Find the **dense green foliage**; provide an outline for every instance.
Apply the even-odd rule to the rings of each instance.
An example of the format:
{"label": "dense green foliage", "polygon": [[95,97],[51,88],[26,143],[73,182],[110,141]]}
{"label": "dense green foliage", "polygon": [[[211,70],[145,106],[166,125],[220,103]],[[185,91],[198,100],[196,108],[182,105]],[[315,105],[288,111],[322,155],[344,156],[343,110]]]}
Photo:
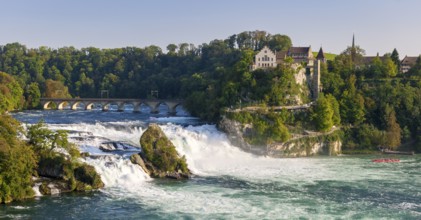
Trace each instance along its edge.
{"label": "dense green foliage", "polygon": [[410,149],[421,150],[421,108],[421,76],[419,73],[421,69],[421,60],[406,74],[398,73],[399,55],[396,49],[391,54],[387,54],[383,57],[376,57],[369,63],[363,62],[363,51],[357,47],[354,51],[356,55],[352,59],[352,48],[349,48],[336,57],[334,61],[328,63],[327,70],[322,73],[322,82],[325,94],[331,94],[337,99],[340,105],[340,109],[341,121],[343,125],[350,126],[346,131],[344,149],[346,150],[353,149],[361,151],[365,149],[369,149],[373,150],[379,147],[385,147],[395,149],[403,143],[411,143]]}
{"label": "dense green foliage", "polygon": [[[233,80],[232,76],[225,76],[233,71],[233,66],[238,62],[241,55],[241,51],[261,49],[265,44],[275,50],[285,50],[291,46],[291,39],[284,35],[271,35],[263,31],[252,31],[233,35],[224,40],[217,40],[197,46],[185,43],[167,45],[168,52],[164,53],[161,48],[152,45],[144,48],[131,47],[112,49],[100,49],[91,47],[79,49],[68,47],[53,49],[45,47],[30,49],[18,43],[8,44],[0,47],[0,69],[16,78],[24,91],[28,102],[27,107],[33,107],[37,105],[38,99],[37,91],[39,90],[41,95],[47,97],[99,97],[106,94],[110,97],[127,98],[145,98],[151,96],[151,91],[158,90],[158,98],[177,98],[200,97],[202,93],[193,93],[207,91],[219,97],[226,92],[221,92],[222,88],[233,89],[228,83],[220,84],[221,78]],[[220,104],[232,103],[232,100],[218,100],[222,103],[216,103],[213,108],[218,108]],[[248,68],[250,60],[241,66]],[[105,89],[109,93],[101,93]]]}
{"label": "dense green foliage", "polygon": [[328,131],[335,125],[340,125],[339,105],[337,101],[333,96],[329,94],[325,96],[322,94],[317,100],[313,109],[312,114],[312,119],[315,125],[317,130],[324,131]]}
{"label": "dense green foliage", "polygon": [[18,132],[21,132],[22,130],[18,122],[10,116],[0,114],[0,203],[6,203],[15,200],[21,200],[25,198],[31,197],[35,194],[32,190],[32,176],[37,173],[35,171],[37,160],[35,154],[31,147],[27,146],[24,142],[17,139]]}
{"label": "dense green foliage", "polygon": [[[45,47],[29,49],[23,45],[16,43],[0,46],[0,71],[6,72],[14,77],[17,83],[10,77],[1,77],[2,81],[14,83],[0,83],[0,99],[8,100],[0,103],[0,112],[23,107],[32,108],[39,106],[39,97],[100,97],[106,94],[110,97],[129,98],[146,98],[152,96],[151,91],[158,91],[158,98],[180,98],[185,99],[184,107],[193,115],[212,122],[218,121],[225,109],[249,106],[295,105],[298,96],[305,103],[310,102],[308,88],[297,85],[294,79],[297,70],[292,67],[290,58],[274,69],[250,71],[255,53],[265,45],[276,51],[286,50],[293,44],[288,36],[276,34],[271,35],[263,31],[250,31],[230,36],[223,40],[216,40],[196,46],[186,43],[167,45],[167,52],[154,45],[143,48],[130,47],[111,49],[86,48],[78,49],[71,47],[53,49]],[[324,96],[313,105],[308,114],[302,114],[298,117],[272,121],[264,112],[260,117],[254,116],[258,133],[268,138],[257,142],[268,142],[283,140],[287,137],[281,134],[292,133],[304,127],[326,132],[335,125],[347,128],[345,148],[354,149],[371,144],[394,148],[403,143],[412,142],[421,149],[421,100],[421,59],[418,59],[414,67],[406,74],[399,73],[399,52],[395,49],[389,54],[372,58],[368,63],[363,49],[357,46],[347,48],[339,55],[330,57],[327,63],[321,65],[321,79]],[[362,138],[369,141],[358,140],[357,136],[361,136],[357,129],[369,130],[370,137]],[[27,103],[22,105],[22,93]],[[381,143],[380,139],[388,140]]]}
{"label": "dense green foliage", "polygon": [[11,76],[5,73],[0,71],[0,113],[4,113],[3,112],[21,108],[23,106],[21,106],[23,102],[22,98],[23,92],[21,88],[15,79]]}
{"label": "dense green foliage", "polygon": [[290,138],[290,134],[288,129],[285,124],[286,117],[284,117],[287,112],[282,113],[280,114],[272,112],[261,112],[257,113],[241,112],[239,113],[231,112],[227,113],[227,117],[231,119],[239,122],[243,124],[248,124],[252,125],[253,130],[245,137],[246,141],[251,144],[262,145],[269,144],[275,142],[285,142]]}
{"label": "dense green foliage", "polygon": [[33,148],[39,159],[37,170],[39,175],[43,175],[49,177],[59,178],[67,181],[68,186],[68,190],[88,190],[103,187],[103,184],[99,176],[91,166],[80,163],[77,159],[81,156],[75,145],[68,142],[67,132],[62,130],[54,131],[47,129],[45,124],[42,122],[29,126],[27,132],[28,142]]}
{"label": "dense green foliage", "polygon": [[42,122],[29,127],[27,135],[29,140],[26,142],[18,139],[18,135],[25,132],[21,127],[20,123],[8,115],[0,114],[0,203],[7,203],[16,200],[20,200],[32,197],[34,194],[32,187],[34,183],[32,177],[35,176],[41,176],[59,178],[67,182],[67,187],[69,191],[74,190],[86,190],[98,188],[104,186],[99,176],[92,167],[78,162],[79,152],[75,147],[67,141],[67,134],[63,131],[53,131],[46,129]]}

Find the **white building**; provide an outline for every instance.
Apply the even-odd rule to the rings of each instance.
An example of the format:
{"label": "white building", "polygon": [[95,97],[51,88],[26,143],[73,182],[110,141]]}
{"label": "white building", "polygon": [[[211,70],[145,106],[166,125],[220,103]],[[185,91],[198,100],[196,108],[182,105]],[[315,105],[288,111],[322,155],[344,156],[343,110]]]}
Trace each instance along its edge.
{"label": "white building", "polygon": [[274,68],[278,65],[277,64],[276,54],[266,46],[264,46],[263,49],[258,52],[255,57],[255,61],[251,67],[252,70],[270,68]]}

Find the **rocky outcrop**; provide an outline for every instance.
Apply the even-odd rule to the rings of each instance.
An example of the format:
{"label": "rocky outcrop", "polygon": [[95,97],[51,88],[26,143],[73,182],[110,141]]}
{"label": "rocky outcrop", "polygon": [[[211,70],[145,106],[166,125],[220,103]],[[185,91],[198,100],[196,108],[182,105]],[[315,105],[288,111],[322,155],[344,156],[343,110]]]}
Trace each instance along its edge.
{"label": "rocky outcrop", "polygon": [[330,141],[323,139],[319,139],[315,138],[313,139],[304,137],[294,141],[283,143],[277,143],[273,144],[268,147],[268,155],[275,157],[303,157],[320,155],[324,155],[335,156],[341,153],[341,149],[342,143],[340,140]]}
{"label": "rocky outcrop", "polygon": [[252,126],[250,125],[244,125],[236,121],[224,117],[219,123],[217,127],[226,133],[228,138],[234,146],[239,147],[245,151],[260,155],[267,155],[273,157],[302,157],[320,155],[329,155],[333,156],[341,153],[342,143],[336,132],[328,133],[330,134],[306,135],[298,135],[301,137],[282,143],[274,143],[263,146],[259,146],[248,144],[244,138],[251,132]]}
{"label": "rocky outcrop", "polygon": [[158,178],[183,179],[190,177],[191,173],[187,167],[187,164],[184,156],[180,157],[177,152],[174,145],[171,142],[165,135],[157,124],[150,124],[148,128],[142,135],[140,139],[140,143],[142,150],[139,154],[135,154],[130,157],[132,163],[137,164],[143,168],[151,177]]}
{"label": "rocky outcrop", "polygon": [[41,158],[38,165],[37,172],[39,176],[52,178],[57,179],[67,179],[66,171],[65,167],[69,167],[71,166],[71,162],[64,159],[64,157],[57,156],[55,157],[51,157]]}
{"label": "rocky outcrop", "polygon": [[99,149],[105,152],[110,152],[115,151],[119,149],[117,143],[113,142],[103,142],[105,143],[101,143],[101,146],[100,144]]}
{"label": "rocky outcrop", "polygon": [[246,136],[251,132],[252,132],[252,125],[248,124],[244,125],[234,120],[229,119],[225,117],[223,117],[221,121],[218,124],[218,128],[226,133],[228,138],[233,145],[239,147],[243,150],[247,152],[250,152],[259,155],[267,155],[267,150],[266,152],[267,147],[266,146],[262,146],[252,145],[248,143],[247,142],[244,138]]}
{"label": "rocky outcrop", "polygon": [[145,164],[145,163],[141,156],[139,155],[141,154],[135,154],[131,155],[130,159],[133,164],[136,164],[140,166],[144,171],[146,173],[147,173],[150,177],[151,173]]}
{"label": "rocky outcrop", "polygon": [[129,144],[122,142],[108,141],[110,142],[104,142],[100,144],[99,149],[105,152],[121,151],[130,150],[136,149],[136,147],[132,146]]}
{"label": "rocky outcrop", "polygon": [[53,156],[49,157],[41,158],[37,170],[38,175],[41,177],[37,182],[42,184],[39,185],[39,190],[41,194],[45,195],[69,192],[74,191],[85,191],[94,189],[98,189],[104,187],[104,184],[101,179],[100,175],[96,172],[94,167],[87,164],[83,164],[75,163],[69,160],[62,156]]}
{"label": "rocky outcrop", "polygon": [[[65,193],[73,191],[69,185],[68,181],[62,180],[53,179],[49,178],[41,178],[37,180],[36,180],[35,184],[38,185],[38,189],[41,194],[44,195],[51,195]],[[39,184],[36,183],[41,183]]]}
{"label": "rocky outcrop", "polygon": [[85,164],[81,166],[80,166],[75,169],[74,170],[74,176],[76,180],[76,191],[83,191],[87,190],[98,189],[104,187],[104,183],[102,181],[100,176],[96,171],[94,167],[90,165]]}

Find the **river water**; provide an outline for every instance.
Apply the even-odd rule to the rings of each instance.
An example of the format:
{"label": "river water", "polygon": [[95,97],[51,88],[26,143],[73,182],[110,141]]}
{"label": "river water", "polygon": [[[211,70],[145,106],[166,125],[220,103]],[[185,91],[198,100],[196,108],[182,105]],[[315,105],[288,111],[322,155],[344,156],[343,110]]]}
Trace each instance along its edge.
{"label": "river water", "polygon": [[[183,113],[173,117],[166,116],[163,110],[159,115],[150,115],[145,111],[140,114],[127,112],[75,111],[30,111],[15,113],[14,117],[28,125],[43,119],[51,129],[64,129],[69,131],[70,140],[78,145],[82,150],[98,157],[86,159],[86,162],[94,166],[101,175],[106,187],[98,191],[37,197],[33,199],[0,206],[0,218],[23,219],[380,219],[421,219],[421,156],[398,156],[400,163],[374,163],[370,161],[381,156],[349,156],[276,159],[248,154],[231,145],[225,134],[218,131],[214,125],[207,125]],[[151,122],[158,124],[175,145],[179,154],[186,156],[189,167],[196,175],[186,181],[152,180],[136,165],[131,164],[128,158],[131,154],[139,150],[139,139],[146,127]],[[108,141],[118,141],[127,150],[117,153],[104,153],[98,148],[101,143]]]}

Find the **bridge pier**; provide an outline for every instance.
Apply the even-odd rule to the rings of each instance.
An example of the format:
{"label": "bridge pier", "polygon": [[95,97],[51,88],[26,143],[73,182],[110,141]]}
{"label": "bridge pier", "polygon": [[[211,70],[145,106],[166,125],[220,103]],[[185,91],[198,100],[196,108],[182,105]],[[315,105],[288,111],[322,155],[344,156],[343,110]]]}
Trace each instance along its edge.
{"label": "bridge pier", "polygon": [[117,102],[118,110],[116,111],[120,112],[123,112],[124,111],[124,107],[125,103],[123,102],[119,102],[118,104]]}
{"label": "bridge pier", "polygon": [[150,112],[151,114],[155,114],[159,113],[159,109],[158,109],[160,104],[162,103],[158,101],[148,101],[144,103],[151,108]]}
{"label": "bridge pier", "polygon": [[176,102],[172,102],[168,101],[164,103],[168,106],[168,114],[171,115],[176,115],[177,111],[176,110],[177,106],[181,103]]}
{"label": "bridge pier", "polygon": [[140,113],[141,111],[141,109],[140,108],[142,103],[140,102],[133,102],[133,112],[136,113]]}

